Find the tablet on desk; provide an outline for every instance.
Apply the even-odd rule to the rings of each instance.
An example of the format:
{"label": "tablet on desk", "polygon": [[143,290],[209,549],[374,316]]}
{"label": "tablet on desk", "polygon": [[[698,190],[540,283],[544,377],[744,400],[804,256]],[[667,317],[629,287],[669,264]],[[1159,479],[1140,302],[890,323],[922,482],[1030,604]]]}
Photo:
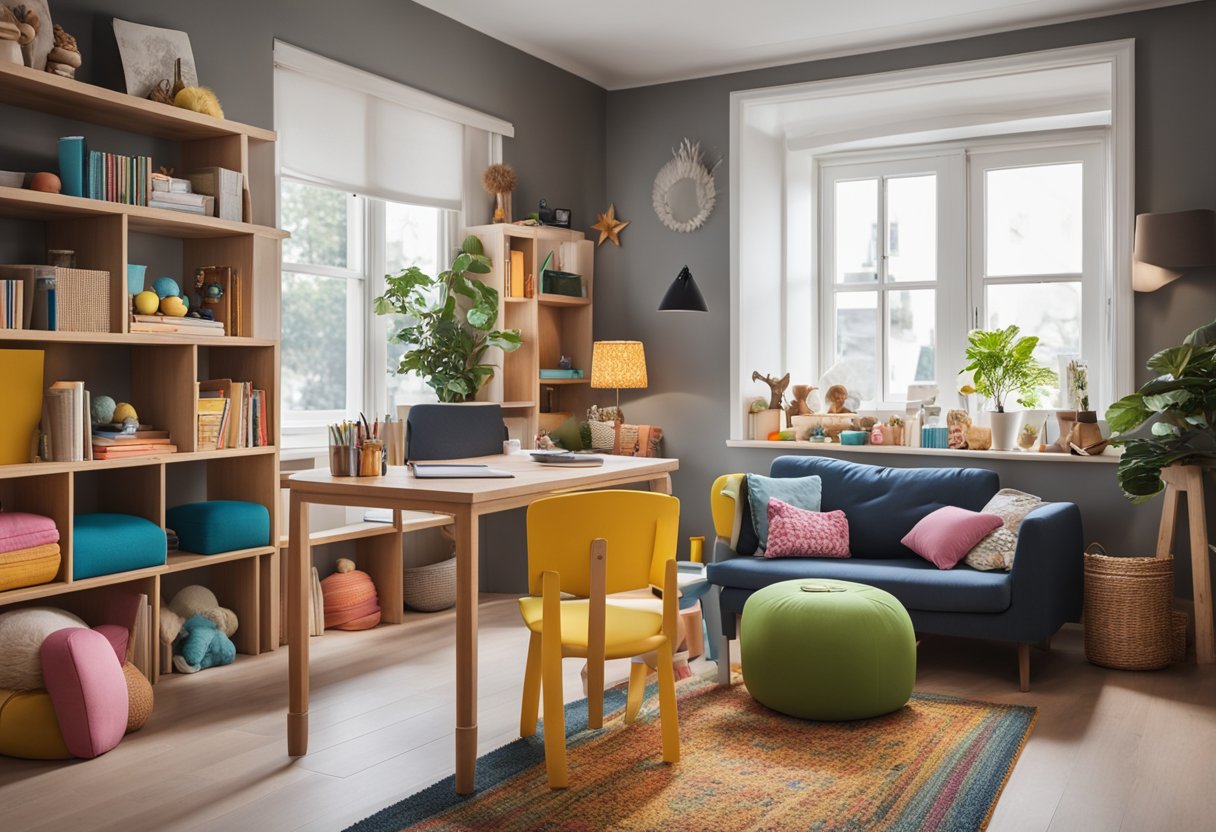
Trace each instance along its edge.
{"label": "tablet on desk", "polygon": [[514,476],[511,472],[492,468],[484,464],[432,464],[410,463],[409,466],[414,476],[421,479],[454,479],[477,478],[510,478]]}

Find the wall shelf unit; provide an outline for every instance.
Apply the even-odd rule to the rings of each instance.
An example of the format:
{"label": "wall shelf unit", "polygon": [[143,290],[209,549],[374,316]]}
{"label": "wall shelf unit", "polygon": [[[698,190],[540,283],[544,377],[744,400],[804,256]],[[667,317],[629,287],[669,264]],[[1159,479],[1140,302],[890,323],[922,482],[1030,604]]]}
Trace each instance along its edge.
{"label": "wall shelf unit", "polygon": [[[208,586],[241,620],[234,641],[240,653],[253,655],[279,646],[268,630],[269,610],[278,608],[278,536],[279,290],[280,244],[287,235],[275,227],[274,131],[207,116],[16,65],[0,63],[0,103],[72,119],[74,131],[88,138],[90,125],[115,128],[142,144],[149,137],[173,142],[176,156],[152,161],[186,171],[214,165],[242,172],[250,195],[248,223],[145,207],[0,186],[0,217],[44,223],[46,248],[73,248],[79,267],[109,272],[109,332],[0,331],[0,348],[42,351],[45,387],[58,380],[83,380],[90,391],[134,403],[143,422],[169,431],[178,453],[112,460],[22,463],[0,466],[0,502],[6,510],[30,511],[52,517],[60,529],[62,560],[58,575],[48,584],[0,592],[0,611],[29,604],[53,604],[91,619],[115,591],[134,591],[150,596],[149,641],[158,645],[159,606],[183,586],[195,582]],[[73,580],[73,515],[86,512],[113,511],[144,517],[164,528],[167,509],[203,499],[235,499],[261,503],[271,514],[269,545],[209,555],[172,551],[163,565]],[[126,275],[133,235],[145,234],[180,242],[180,260],[169,273],[187,289],[198,267],[232,265],[241,276],[240,298],[247,320],[240,337],[130,333]],[[249,382],[266,393],[267,445],[206,451],[197,449],[197,382],[220,377]],[[56,135],[44,135],[48,168],[54,167]],[[159,650],[152,650],[149,676],[155,681],[162,671]]]}
{"label": "wall shelf unit", "polygon": [[[594,269],[594,245],[582,232],[561,228],[497,224],[468,228],[465,233],[479,237],[491,262],[491,272],[480,278],[500,292],[499,328],[519,328],[524,344],[512,354],[499,354],[492,360],[499,368],[492,380],[482,390],[478,399],[503,403],[511,436],[520,439],[525,448],[533,447],[537,432],[587,409],[591,366]],[[552,253],[550,268],[582,275],[584,297],[576,297],[538,292],[532,297],[509,297],[508,268],[513,252],[527,274],[533,275],[536,288],[541,288],[540,268]],[[540,369],[558,369],[561,356],[571,357],[574,368],[583,369],[586,378],[541,379]]]}

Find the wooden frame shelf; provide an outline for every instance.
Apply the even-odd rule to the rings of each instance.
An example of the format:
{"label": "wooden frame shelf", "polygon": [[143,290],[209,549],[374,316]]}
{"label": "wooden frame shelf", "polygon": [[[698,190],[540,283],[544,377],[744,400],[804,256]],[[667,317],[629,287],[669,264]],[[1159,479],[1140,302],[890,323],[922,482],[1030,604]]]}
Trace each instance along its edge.
{"label": "wooden frame shelf", "polygon": [[225,337],[135,333],[68,332],[36,330],[18,330],[0,329],[0,346],[6,342],[19,342],[23,345],[50,344],[112,345],[143,346],[174,345],[191,345],[205,347],[274,347],[278,343],[272,339],[230,336]]}
{"label": "wooden frame shelf", "polygon": [[15,478],[47,476],[63,473],[74,473],[162,465],[169,465],[228,458],[271,455],[277,453],[277,446],[222,449],[211,451],[186,452],[110,460],[95,460],[79,462],[43,462],[0,466],[0,480]]}
{"label": "wooden frame shelf", "polygon": [[587,297],[576,297],[552,294],[537,294],[537,302],[543,306],[589,306],[592,302],[591,298]]}
{"label": "wooden frame shelf", "polygon": [[169,553],[166,565],[160,568],[160,574],[169,574],[201,568],[221,563],[247,559],[258,556],[273,554],[277,547],[265,546],[206,555],[178,551]]}

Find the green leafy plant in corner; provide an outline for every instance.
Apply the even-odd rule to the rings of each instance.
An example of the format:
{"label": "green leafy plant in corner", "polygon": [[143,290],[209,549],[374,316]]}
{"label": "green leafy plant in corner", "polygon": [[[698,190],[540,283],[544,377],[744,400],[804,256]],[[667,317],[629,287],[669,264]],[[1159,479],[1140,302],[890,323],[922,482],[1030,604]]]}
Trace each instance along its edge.
{"label": "green leafy plant in corner", "polygon": [[974,330],[969,333],[965,356],[968,363],[960,373],[971,372],[976,391],[992,402],[997,412],[1004,412],[1007,399],[1012,395],[1017,396],[1018,403],[1025,407],[1034,407],[1039,400],[1041,388],[1049,386],[1056,380],[1055,374],[1032,355],[1040,340],[1035,336],[1020,336],[1020,330],[1015,324],[1003,329],[989,330]]}
{"label": "green leafy plant in corner", "polygon": [[423,378],[442,402],[464,402],[472,399],[480,388],[493,376],[496,367],[483,361],[491,347],[510,353],[522,345],[519,330],[494,330],[498,317],[498,291],[469,275],[488,274],[492,265],[477,237],[471,235],[465,239],[450,268],[433,279],[414,266],[396,275],[386,275],[386,292],[374,300],[374,311],[381,315],[396,313],[405,317],[405,323],[389,340],[406,346],[396,373],[413,373]]}
{"label": "green leafy plant in corner", "polygon": [[1216,320],[1190,333],[1181,345],[1161,351],[1148,360],[1147,367],[1157,376],[1138,391],[1112,404],[1105,415],[1112,434],[1111,443],[1125,448],[1118,467],[1117,476],[1124,495],[1134,503],[1144,502],[1163,490],[1162,469],[1173,464],[1211,466],[1216,465],[1216,432],[1212,429],[1216,411]]}

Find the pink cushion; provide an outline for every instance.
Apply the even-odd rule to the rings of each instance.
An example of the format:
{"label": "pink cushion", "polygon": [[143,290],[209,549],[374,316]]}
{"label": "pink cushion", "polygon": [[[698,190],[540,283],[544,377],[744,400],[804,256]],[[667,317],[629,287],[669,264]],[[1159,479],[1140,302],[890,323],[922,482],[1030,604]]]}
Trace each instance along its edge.
{"label": "pink cushion", "polygon": [[128,713],[128,691],[121,665],[115,656],[115,649],[103,634],[84,628],[69,628],[54,632],[43,640],[40,651],[44,679],[67,749],[76,757],[91,759],[115,747],[126,732]]}
{"label": "pink cushion", "polygon": [[770,498],[767,509],[769,527],[768,534],[768,544],[764,551],[765,558],[800,556],[810,556],[844,558],[850,557],[848,522],[844,511],[818,512],[797,507],[776,498]]}
{"label": "pink cushion", "polygon": [[972,511],[953,506],[945,506],[922,518],[900,542],[940,569],[951,569],[960,561],[988,534],[1003,525],[1003,519],[996,515]]}
{"label": "pink cushion", "polygon": [[112,648],[120,664],[125,663],[130,632],[127,628],[113,624],[105,624],[92,628],[105,637]]}
{"label": "pink cushion", "polygon": [[59,542],[59,532],[52,518],[24,512],[0,512],[0,554]]}

